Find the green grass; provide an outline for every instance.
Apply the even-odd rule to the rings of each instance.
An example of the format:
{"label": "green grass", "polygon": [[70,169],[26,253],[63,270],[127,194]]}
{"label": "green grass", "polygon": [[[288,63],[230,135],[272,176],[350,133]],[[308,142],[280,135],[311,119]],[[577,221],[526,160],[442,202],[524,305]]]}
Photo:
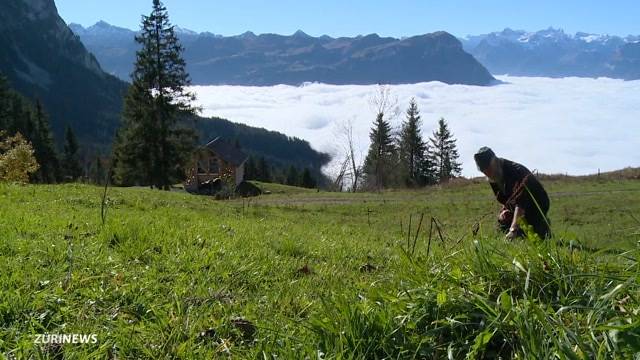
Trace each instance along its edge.
{"label": "green grass", "polygon": [[315,189],[310,189],[274,183],[270,183],[255,181],[249,181],[258,187],[265,193],[278,194],[291,195],[305,193],[313,193],[318,191]]}
{"label": "green grass", "polygon": [[[100,214],[102,188],[82,185],[32,186],[0,185],[0,354],[14,358],[218,358],[316,358],[335,359],[384,358],[550,358],[573,359],[612,358],[627,359],[640,356],[640,182],[633,180],[562,179],[544,181],[552,197],[551,221],[557,239],[542,243],[526,240],[505,243],[494,229],[494,213],[499,209],[484,182],[424,190],[358,194],[328,193],[274,186],[271,194],[252,199],[224,202],[178,192],[167,193],[143,189],[109,189],[107,221],[102,225]],[[35,333],[98,334],[98,344],[66,344],[61,347],[34,345]],[[442,224],[443,240],[435,233],[429,246],[430,217],[434,217]],[[419,235],[415,236],[421,214],[425,214]]]}

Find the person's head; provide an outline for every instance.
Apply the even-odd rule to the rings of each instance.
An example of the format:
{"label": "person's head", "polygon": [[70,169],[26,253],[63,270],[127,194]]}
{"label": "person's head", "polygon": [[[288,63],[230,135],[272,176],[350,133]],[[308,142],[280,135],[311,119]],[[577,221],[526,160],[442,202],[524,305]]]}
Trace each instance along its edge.
{"label": "person's head", "polygon": [[491,180],[496,180],[500,175],[499,163],[498,159],[495,154],[490,148],[486,147],[481,147],[478,151],[474,156],[474,159],[479,170]]}

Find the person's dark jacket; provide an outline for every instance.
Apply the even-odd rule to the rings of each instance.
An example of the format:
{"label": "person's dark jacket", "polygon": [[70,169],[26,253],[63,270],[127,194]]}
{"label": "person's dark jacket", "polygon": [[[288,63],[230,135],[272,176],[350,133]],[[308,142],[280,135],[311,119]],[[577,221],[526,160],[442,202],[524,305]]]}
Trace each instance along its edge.
{"label": "person's dark jacket", "polygon": [[547,237],[550,231],[548,225],[547,213],[549,209],[550,203],[548,195],[543,186],[533,174],[524,166],[506,159],[500,159],[502,170],[502,182],[490,182],[491,187],[498,201],[507,209],[514,211],[516,206],[524,210],[524,216],[528,224],[532,226],[535,232],[543,238]]}

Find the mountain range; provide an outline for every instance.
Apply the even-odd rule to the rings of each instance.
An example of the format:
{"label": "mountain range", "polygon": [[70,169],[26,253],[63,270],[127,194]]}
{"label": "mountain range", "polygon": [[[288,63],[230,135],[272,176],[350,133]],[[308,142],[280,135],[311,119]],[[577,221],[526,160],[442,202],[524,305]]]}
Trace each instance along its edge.
{"label": "mountain range", "polygon": [[[251,32],[227,37],[206,32],[200,33],[181,28],[176,29],[186,49],[185,57],[195,84],[206,85],[226,84],[249,85],[298,84],[305,81],[314,81],[335,84],[410,83],[432,80],[438,80],[448,83],[459,83],[483,85],[492,83],[490,76],[461,50],[450,34],[442,32],[398,39],[371,34],[365,36],[332,38],[328,36],[313,37],[299,31],[289,36],[270,34],[257,35]],[[502,31],[459,38],[463,50],[470,54],[492,74],[526,76],[562,77],[568,76],[589,77],[609,77],[631,80],[640,78],[640,36],[619,36],[585,33],[567,34],[562,30],[553,28],[532,32],[508,29]],[[114,26],[102,21],[86,28],[77,24],[70,24],[71,28],[97,57],[105,69],[122,79],[128,79],[137,47],[133,40],[135,31]]]}
{"label": "mountain range", "polygon": [[567,34],[563,30],[551,28],[535,32],[529,32],[522,30],[513,30],[508,28],[501,31],[482,35],[470,36],[460,39],[466,51],[470,53],[494,74],[504,74],[524,76],[564,77],[568,76],[587,77],[609,77],[629,80],[640,79],[640,36],[628,36],[624,37],[580,32],[573,34]]}
{"label": "mountain range", "polygon": [[[460,41],[448,33],[439,32],[399,39],[371,34],[366,36],[333,38],[328,36],[312,37],[299,30],[290,36],[271,34],[257,35],[251,32],[226,37],[209,33],[198,33],[177,27],[177,32],[185,49],[184,55],[193,83],[197,85],[254,85],[261,86],[281,84],[299,85],[305,82],[320,82],[332,84],[394,84],[439,81],[451,84],[489,85],[495,80],[487,70],[462,48]],[[105,22],[100,22],[86,29],[79,24],[70,24],[70,28],[97,57],[104,68],[122,79],[129,79],[138,46],[134,41],[135,31],[110,25]]]}

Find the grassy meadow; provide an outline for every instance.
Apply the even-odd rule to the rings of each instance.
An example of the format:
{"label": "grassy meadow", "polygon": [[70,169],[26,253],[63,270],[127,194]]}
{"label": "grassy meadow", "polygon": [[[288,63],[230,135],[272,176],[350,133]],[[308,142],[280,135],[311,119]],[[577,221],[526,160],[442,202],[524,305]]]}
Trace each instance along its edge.
{"label": "grassy meadow", "polygon": [[[208,197],[136,188],[109,188],[105,221],[101,217],[102,188],[85,185],[0,185],[0,357],[46,359],[177,359],[243,358],[254,359],[415,359],[429,358],[610,359],[640,359],[640,180],[583,178],[543,179],[552,199],[550,216],[556,239],[544,242],[522,239],[507,244],[493,226],[498,208],[487,184],[479,180],[423,190],[357,194],[321,192],[260,183],[272,194],[244,200],[216,201]],[[36,334],[98,334],[96,344],[35,345]]]}

